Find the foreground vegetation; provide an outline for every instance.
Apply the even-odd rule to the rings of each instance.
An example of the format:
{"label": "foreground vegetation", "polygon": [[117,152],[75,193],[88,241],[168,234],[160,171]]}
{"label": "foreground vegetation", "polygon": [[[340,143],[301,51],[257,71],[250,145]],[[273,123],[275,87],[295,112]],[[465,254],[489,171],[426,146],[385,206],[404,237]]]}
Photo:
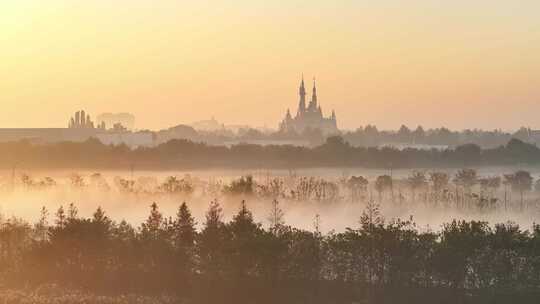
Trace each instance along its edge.
{"label": "foreground vegetation", "polygon": [[37,288],[11,289],[0,289],[0,298],[2,304],[89,304],[135,304],[179,304],[183,303],[180,299],[170,296],[144,296],[132,294],[108,295],[98,295],[87,292],[83,292],[69,289],[61,288],[55,285],[44,285]]}
{"label": "foreground vegetation", "polygon": [[114,223],[100,207],[91,218],[80,217],[74,205],[57,210],[51,224],[46,208],[42,209],[40,220],[32,226],[17,218],[3,219],[0,229],[0,269],[3,286],[16,289],[55,284],[69,290],[83,290],[82,294],[137,294],[156,297],[165,294],[172,295],[171,299],[200,303],[403,303],[502,303],[506,302],[535,303],[540,295],[540,226],[534,225],[530,231],[523,230],[516,224],[506,223],[493,226],[477,221],[455,221],[445,224],[439,232],[419,230],[412,219],[385,221],[376,203],[370,201],[365,211],[359,217],[359,226],[341,232],[321,233],[319,229],[320,217],[315,217],[313,231],[302,230],[287,226],[279,203],[276,199],[272,204],[268,230],[255,222],[245,202],[230,222],[224,222],[220,204],[216,201],[211,202],[201,229],[197,229],[187,204],[183,203],[174,217],[167,217],[160,212],[157,204],[152,204],[147,220],[136,228],[124,221]]}

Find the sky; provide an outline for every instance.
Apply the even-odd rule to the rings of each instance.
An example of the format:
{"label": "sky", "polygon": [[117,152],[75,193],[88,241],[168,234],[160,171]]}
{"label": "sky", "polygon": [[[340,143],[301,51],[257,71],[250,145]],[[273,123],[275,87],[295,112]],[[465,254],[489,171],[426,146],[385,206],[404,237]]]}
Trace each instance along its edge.
{"label": "sky", "polygon": [[445,126],[455,129],[476,128],[512,130],[522,126],[540,129],[540,3],[536,0],[453,0],[339,0],[237,1],[137,0],[10,0],[0,2],[0,127],[65,127],[73,112],[83,109],[95,116],[103,112],[132,112],[136,117],[136,128],[160,129],[213,117],[227,124],[246,124],[276,128],[288,107],[294,114],[298,103],[298,86],[302,72],[311,91],[311,78],[316,77],[319,100],[325,113],[335,109],[340,129],[353,129],[368,124],[375,124],[381,129],[395,129],[404,123],[412,128],[421,125],[427,128]]}

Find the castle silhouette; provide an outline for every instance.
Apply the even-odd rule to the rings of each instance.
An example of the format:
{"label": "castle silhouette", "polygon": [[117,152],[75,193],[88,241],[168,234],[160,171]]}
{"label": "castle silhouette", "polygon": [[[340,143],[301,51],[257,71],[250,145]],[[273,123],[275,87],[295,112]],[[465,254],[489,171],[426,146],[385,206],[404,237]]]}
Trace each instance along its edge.
{"label": "castle silhouette", "polygon": [[280,131],[287,132],[295,132],[300,134],[309,129],[320,129],[325,134],[334,133],[338,132],[336,115],[333,109],[330,117],[324,117],[320,103],[318,105],[316,84],[314,78],[312,97],[306,108],[306,93],[303,75],[299,89],[299,96],[300,98],[297,112],[294,118],[292,116],[289,109],[288,109],[284,119],[282,121],[279,126]]}

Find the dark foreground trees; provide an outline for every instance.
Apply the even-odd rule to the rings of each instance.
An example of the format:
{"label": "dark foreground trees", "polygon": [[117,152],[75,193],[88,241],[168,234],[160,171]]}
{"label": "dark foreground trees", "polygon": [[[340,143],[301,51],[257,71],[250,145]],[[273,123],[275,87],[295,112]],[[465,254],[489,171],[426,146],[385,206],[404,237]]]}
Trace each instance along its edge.
{"label": "dark foreground trees", "polygon": [[161,213],[157,204],[152,204],[147,220],[136,228],[123,221],[117,224],[100,208],[89,218],[79,217],[75,206],[59,210],[49,227],[46,210],[42,210],[42,218],[33,228],[19,219],[3,220],[0,229],[0,272],[3,286],[36,286],[53,283],[65,287],[103,293],[173,294],[192,303],[503,303],[536,303],[540,295],[540,226],[535,225],[531,231],[525,231],[515,224],[508,223],[491,226],[484,222],[472,221],[455,221],[445,224],[438,233],[418,229],[412,219],[386,222],[379,212],[377,204],[370,202],[364,213],[359,216],[359,226],[339,233],[334,232],[324,235],[317,230],[313,232],[286,226],[277,202],[271,212],[280,214],[280,220],[271,222],[268,230],[254,220],[245,201],[229,222],[224,222],[221,206],[215,200],[210,205],[204,221],[198,230],[187,204],[182,203],[175,217],[168,218]]}

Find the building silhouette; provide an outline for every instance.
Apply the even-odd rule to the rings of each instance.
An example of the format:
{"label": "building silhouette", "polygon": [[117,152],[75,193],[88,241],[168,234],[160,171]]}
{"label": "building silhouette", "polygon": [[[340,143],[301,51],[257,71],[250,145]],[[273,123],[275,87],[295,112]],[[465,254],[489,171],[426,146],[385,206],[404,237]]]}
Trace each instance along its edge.
{"label": "building silhouette", "polygon": [[107,145],[119,145],[123,144],[131,147],[150,146],[155,146],[156,140],[154,132],[148,131],[134,131],[128,130],[120,124],[113,125],[112,128],[107,128],[105,122],[95,125],[90,116],[83,110],[75,112],[70,119],[67,128],[0,128],[0,143],[4,142],[25,141],[34,144],[44,144],[62,142],[83,142],[92,139],[96,139]]}
{"label": "building silhouette", "polygon": [[313,86],[312,96],[307,107],[306,104],[306,93],[303,75],[299,89],[299,104],[295,117],[292,116],[289,109],[287,111],[285,117],[282,121],[279,126],[280,131],[285,132],[291,132],[302,133],[308,129],[319,129],[325,134],[337,133],[338,132],[336,115],[334,110],[332,110],[332,114],[328,117],[324,117],[322,109],[317,99],[317,92],[315,80],[314,79]]}
{"label": "building silhouette", "polygon": [[90,115],[86,114],[84,110],[79,111],[75,112],[74,116],[70,119],[68,126],[68,128],[73,129],[94,129],[95,127],[93,122],[90,117]]}

